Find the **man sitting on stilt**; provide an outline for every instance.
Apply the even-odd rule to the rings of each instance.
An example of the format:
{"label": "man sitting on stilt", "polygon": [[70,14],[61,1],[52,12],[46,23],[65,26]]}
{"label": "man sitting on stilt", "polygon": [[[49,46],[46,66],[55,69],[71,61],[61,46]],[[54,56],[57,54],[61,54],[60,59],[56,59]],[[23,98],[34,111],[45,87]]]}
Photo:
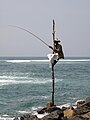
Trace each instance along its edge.
{"label": "man sitting on stilt", "polygon": [[54,41],[54,49],[52,46],[48,46],[53,50],[53,54],[48,54],[49,61],[50,59],[51,61],[51,62],[54,66],[59,60],[60,59],[64,59],[64,54],[62,49],[62,45],[60,43],[60,39],[59,41],[58,39]]}

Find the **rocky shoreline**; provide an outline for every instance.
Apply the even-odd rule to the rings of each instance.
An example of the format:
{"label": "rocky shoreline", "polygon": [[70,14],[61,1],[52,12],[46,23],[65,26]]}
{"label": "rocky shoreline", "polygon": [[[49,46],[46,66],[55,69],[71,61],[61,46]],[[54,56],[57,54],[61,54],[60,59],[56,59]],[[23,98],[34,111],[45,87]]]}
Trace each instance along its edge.
{"label": "rocky shoreline", "polygon": [[84,100],[80,101],[77,102],[77,107],[75,108],[71,107],[73,106],[67,107],[62,107],[62,109],[61,109],[58,107],[54,105],[54,107],[52,103],[53,102],[48,102],[46,106],[47,107],[41,108],[43,109],[38,109],[37,112],[38,114],[42,114],[46,115],[41,118],[37,118],[39,117],[36,115],[32,115],[29,113],[22,115],[20,118],[16,117],[12,120],[90,120],[90,97],[88,97]]}

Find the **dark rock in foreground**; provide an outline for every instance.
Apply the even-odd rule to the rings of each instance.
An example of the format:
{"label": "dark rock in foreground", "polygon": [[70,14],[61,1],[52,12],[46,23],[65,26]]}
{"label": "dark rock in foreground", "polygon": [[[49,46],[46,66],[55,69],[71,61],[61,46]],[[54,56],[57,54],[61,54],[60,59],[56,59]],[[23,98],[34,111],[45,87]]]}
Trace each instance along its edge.
{"label": "dark rock in foreground", "polygon": [[40,109],[36,112],[39,114],[49,113],[53,112],[57,110],[62,112],[64,111],[59,108],[55,106],[53,106],[49,108],[44,107],[46,108]]}
{"label": "dark rock in foreground", "polygon": [[64,115],[62,111],[60,110],[56,110],[47,115],[42,118],[41,120],[62,120],[62,119]]}
{"label": "dark rock in foreground", "polygon": [[45,108],[42,109],[37,111],[38,113],[39,114],[44,113],[42,114],[47,113],[49,114],[47,115],[40,119],[43,120],[60,120],[63,119],[61,118],[65,116],[64,115],[63,110],[62,110],[54,105],[54,107],[52,103],[53,102],[48,102]]}
{"label": "dark rock in foreground", "polygon": [[64,111],[64,116],[63,120],[90,120],[90,97],[88,97],[85,99],[86,100],[82,102],[82,100],[80,104],[80,102],[78,103],[77,104],[77,108],[73,110],[72,110],[68,108]]}
{"label": "dark rock in foreground", "polygon": [[36,115],[25,114],[19,118],[21,119],[19,120],[39,120],[39,119]]}

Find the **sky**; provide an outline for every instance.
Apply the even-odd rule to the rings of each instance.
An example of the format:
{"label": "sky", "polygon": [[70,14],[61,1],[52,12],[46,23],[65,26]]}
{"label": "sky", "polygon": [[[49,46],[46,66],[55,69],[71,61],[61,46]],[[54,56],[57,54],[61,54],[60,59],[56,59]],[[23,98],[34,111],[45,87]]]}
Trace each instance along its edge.
{"label": "sky", "polygon": [[49,48],[36,38],[35,37],[20,29],[11,27],[8,25],[13,25],[21,27],[28,30],[36,35],[45,41],[47,44],[52,45],[52,22],[54,18],[56,25],[55,29],[56,33],[56,38],[60,39],[63,49],[65,57],[90,57],[90,0],[0,0],[0,56],[48,56],[46,55],[53,52],[49,49]]}

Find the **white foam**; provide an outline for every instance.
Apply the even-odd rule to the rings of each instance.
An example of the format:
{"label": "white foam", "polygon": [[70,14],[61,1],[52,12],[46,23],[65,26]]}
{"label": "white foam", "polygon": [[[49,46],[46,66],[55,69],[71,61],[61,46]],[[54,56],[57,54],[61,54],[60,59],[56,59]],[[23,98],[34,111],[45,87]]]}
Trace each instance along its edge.
{"label": "white foam", "polygon": [[45,113],[43,114],[37,114],[35,115],[39,118],[42,118],[50,113]]}
{"label": "white foam", "polygon": [[[42,63],[50,62],[50,60],[6,60],[6,62],[15,63],[27,63],[34,62],[39,63],[44,62]],[[90,62],[90,59],[60,59],[59,62]]]}
{"label": "white foam", "polygon": [[27,62],[31,62],[31,60],[6,60],[6,62],[17,63]]}
{"label": "white foam", "polygon": [[6,62],[15,63],[23,63],[36,62],[49,62],[49,60],[6,60]]}
{"label": "white foam", "polygon": [[61,59],[58,61],[67,62],[90,62],[90,59]]}
{"label": "white foam", "polygon": [[32,107],[33,112],[34,111],[38,111],[36,110],[44,108],[40,106],[38,107]]}
{"label": "white foam", "polygon": [[30,111],[18,111],[18,113],[25,114],[26,113],[30,113]]}
{"label": "white foam", "polygon": [[13,84],[22,84],[31,83],[33,81],[29,80],[22,81],[18,80],[20,81],[16,80],[0,80],[0,86]]}
{"label": "white foam", "polygon": [[59,106],[56,106],[61,109],[64,107],[67,107],[65,108],[71,107],[72,104],[71,103],[67,103]]}
{"label": "white foam", "polygon": [[3,114],[5,115],[0,116],[0,120],[14,120],[14,117],[10,118],[7,114]]}
{"label": "white foam", "polygon": [[[16,77],[8,76],[10,77],[6,76],[0,76],[0,86],[14,84],[45,84],[50,83],[53,81],[51,79],[47,80],[45,79],[41,80],[43,79],[34,78],[30,78],[26,79],[22,77],[24,79],[20,80],[20,77]],[[17,80],[17,78],[18,78],[18,79]]]}
{"label": "white foam", "polygon": [[27,79],[27,77],[23,76],[25,77],[18,76],[20,77],[14,76],[8,76],[2,75],[4,76],[0,76],[0,79],[9,79],[7,80],[13,79],[11,80],[16,79]]}
{"label": "white foam", "polygon": [[76,105],[77,105],[78,102],[82,102],[86,100],[83,99],[82,100],[78,100],[73,104]]}

